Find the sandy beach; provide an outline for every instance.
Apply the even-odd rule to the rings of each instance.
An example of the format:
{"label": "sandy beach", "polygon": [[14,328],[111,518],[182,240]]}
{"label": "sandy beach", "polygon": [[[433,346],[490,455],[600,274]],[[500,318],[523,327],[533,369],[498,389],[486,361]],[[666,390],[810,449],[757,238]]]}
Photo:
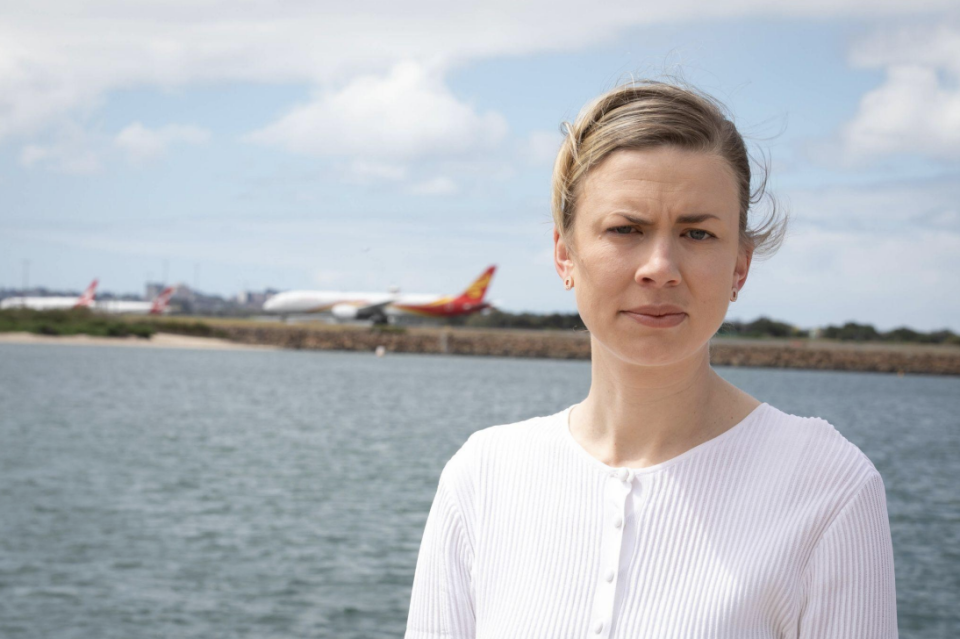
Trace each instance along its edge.
{"label": "sandy beach", "polygon": [[149,340],[133,336],[125,337],[96,337],[87,335],[57,336],[41,335],[24,332],[0,333],[0,344],[8,343],[21,344],[44,344],[98,346],[117,346],[128,347],[231,350],[279,350],[277,346],[265,345],[242,344],[218,338],[197,337],[167,333],[155,333]]}

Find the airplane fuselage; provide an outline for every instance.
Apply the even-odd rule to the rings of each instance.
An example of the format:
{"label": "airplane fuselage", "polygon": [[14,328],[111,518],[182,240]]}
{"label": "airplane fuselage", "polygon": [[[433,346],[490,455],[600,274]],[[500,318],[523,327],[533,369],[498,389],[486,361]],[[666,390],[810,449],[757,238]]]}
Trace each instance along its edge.
{"label": "airplane fuselage", "polygon": [[318,313],[329,311],[338,304],[359,305],[381,302],[391,302],[397,295],[357,292],[334,292],[299,290],[280,293],[272,296],[264,303],[263,308],[265,312],[282,314],[293,313]]}
{"label": "airplane fuselage", "polygon": [[0,309],[27,308],[35,310],[54,310],[69,309],[77,306],[81,298],[79,297],[62,297],[53,296],[49,297],[11,297],[0,301]]}
{"label": "airplane fuselage", "polygon": [[341,305],[355,307],[383,304],[381,310],[385,316],[398,316],[410,314],[433,315],[457,315],[476,311],[487,305],[483,303],[467,304],[459,303],[454,296],[423,294],[409,294],[397,295],[357,292],[289,291],[275,295],[265,302],[263,308],[265,312],[279,314],[305,314],[329,312]]}
{"label": "airplane fuselage", "polygon": [[450,317],[477,312],[491,306],[483,300],[495,268],[491,266],[462,293],[458,295],[414,294],[357,292],[315,291],[304,290],[283,292],[273,296],[264,303],[263,310],[268,313],[283,315],[298,315],[330,312],[336,319],[372,319],[376,321],[385,321],[389,318],[404,315],[414,315],[436,317]]}
{"label": "airplane fuselage", "polygon": [[91,305],[91,309],[97,312],[113,313],[120,314],[149,314],[153,306],[153,302],[145,301],[123,300],[98,300]]}

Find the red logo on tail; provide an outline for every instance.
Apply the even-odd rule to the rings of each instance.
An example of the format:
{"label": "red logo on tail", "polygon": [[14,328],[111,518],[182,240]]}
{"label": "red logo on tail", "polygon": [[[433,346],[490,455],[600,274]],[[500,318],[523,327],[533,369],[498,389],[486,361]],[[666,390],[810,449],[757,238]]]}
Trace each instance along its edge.
{"label": "red logo on tail", "polygon": [[92,305],[95,298],[95,293],[98,283],[98,279],[94,279],[85,291],[80,297],[73,308],[88,307]]}
{"label": "red logo on tail", "polygon": [[482,301],[485,295],[497,266],[490,266],[461,294],[457,301],[462,302],[478,303]]}
{"label": "red logo on tail", "polygon": [[167,307],[176,287],[167,287],[154,299],[153,304],[148,314],[162,314]]}

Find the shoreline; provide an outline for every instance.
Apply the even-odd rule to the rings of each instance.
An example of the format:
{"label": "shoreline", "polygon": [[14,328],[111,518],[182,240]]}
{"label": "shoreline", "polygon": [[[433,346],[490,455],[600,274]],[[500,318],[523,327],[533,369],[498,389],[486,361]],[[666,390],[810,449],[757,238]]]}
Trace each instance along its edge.
{"label": "shoreline", "polygon": [[[311,326],[282,324],[278,322],[220,321],[204,317],[203,322],[221,331],[229,339],[246,344],[268,344],[298,350],[374,351],[381,348],[385,352],[583,360],[590,361],[591,337],[587,331],[571,331],[520,329],[490,329],[451,327],[408,327],[401,331],[384,331],[359,326],[315,324]],[[716,366],[874,372],[909,374],[960,375],[960,346],[946,345],[858,343],[803,339],[750,339],[730,337],[714,337],[710,343],[710,362]]]}
{"label": "shoreline", "polygon": [[[134,337],[50,336],[19,332],[0,333],[0,343],[138,347],[212,350],[314,350],[397,353],[579,360],[590,360],[590,335],[585,331],[564,331],[521,329],[484,329],[444,327],[408,327],[401,331],[381,331],[361,326],[316,325],[312,326],[213,320],[204,317],[203,322],[226,337],[200,337],[159,330],[149,339]],[[710,359],[713,366],[871,372],[960,376],[960,347],[917,344],[858,343],[800,339],[754,339],[715,337],[710,341]]]}
{"label": "shoreline", "polygon": [[26,332],[2,332],[0,336],[0,344],[62,345],[99,346],[112,346],[142,348],[163,348],[209,350],[280,350],[280,348],[272,345],[244,344],[220,338],[200,337],[159,332],[147,339],[133,336],[121,337],[102,337],[83,334],[64,336],[43,335]]}

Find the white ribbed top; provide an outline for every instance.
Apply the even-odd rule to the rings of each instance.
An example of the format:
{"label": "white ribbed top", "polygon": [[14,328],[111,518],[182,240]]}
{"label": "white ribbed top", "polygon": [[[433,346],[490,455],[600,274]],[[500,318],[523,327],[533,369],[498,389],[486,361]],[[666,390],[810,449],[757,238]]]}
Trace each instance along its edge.
{"label": "white ribbed top", "polygon": [[728,638],[884,639],[897,636],[896,602],[892,546],[882,478],[868,458],[824,419],[790,415],[764,403],[731,429],[663,463],[642,469],[612,468],[592,456],[570,434],[568,419],[572,406],[556,414],[485,428],[473,433],[445,465],[426,524],[417,561],[405,639]]}

